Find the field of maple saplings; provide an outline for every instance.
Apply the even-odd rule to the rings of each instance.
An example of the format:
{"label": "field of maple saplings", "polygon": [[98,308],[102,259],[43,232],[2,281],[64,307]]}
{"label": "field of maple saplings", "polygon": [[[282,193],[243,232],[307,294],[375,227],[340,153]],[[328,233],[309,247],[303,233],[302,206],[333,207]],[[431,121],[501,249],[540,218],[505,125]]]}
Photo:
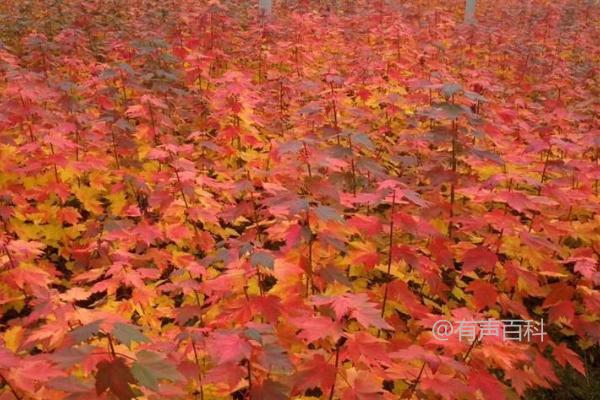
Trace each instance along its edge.
{"label": "field of maple saplings", "polygon": [[[275,1],[271,14],[260,17],[257,1],[234,0],[3,0],[0,4],[0,400],[178,399],[329,400],[411,399],[480,400],[600,398],[600,143],[599,112],[600,5],[589,0],[476,1],[476,20],[464,23],[464,0],[354,1]],[[507,336],[509,325],[520,330],[518,337]]]}

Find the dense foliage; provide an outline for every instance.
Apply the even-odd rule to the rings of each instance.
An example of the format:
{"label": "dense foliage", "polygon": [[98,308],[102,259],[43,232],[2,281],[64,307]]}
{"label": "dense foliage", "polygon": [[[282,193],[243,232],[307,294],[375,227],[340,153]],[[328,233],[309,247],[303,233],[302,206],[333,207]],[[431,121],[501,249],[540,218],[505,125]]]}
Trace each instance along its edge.
{"label": "dense foliage", "polygon": [[[598,125],[600,11],[596,1],[478,1],[477,24],[462,24],[463,1],[277,1],[271,18],[258,18],[257,1],[145,0],[2,0],[0,8],[0,399],[289,399],[509,399],[556,387],[565,375],[578,387],[599,369],[600,313],[600,131]],[[488,336],[472,342],[433,339],[431,329],[436,320],[490,319],[545,320],[545,340],[507,341]],[[586,398],[577,387],[566,396]]]}

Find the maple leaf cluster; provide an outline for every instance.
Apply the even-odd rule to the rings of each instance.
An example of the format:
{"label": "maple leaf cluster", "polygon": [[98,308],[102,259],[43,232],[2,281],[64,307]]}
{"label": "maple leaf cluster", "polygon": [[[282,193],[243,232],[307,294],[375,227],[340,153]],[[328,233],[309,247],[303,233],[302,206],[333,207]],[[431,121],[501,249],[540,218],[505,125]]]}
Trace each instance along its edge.
{"label": "maple leaf cluster", "polygon": [[[256,2],[233,0],[33,1],[5,0],[0,3],[0,399],[342,399],[505,399],[525,396],[528,390],[560,386],[556,371],[571,367],[583,375],[599,368],[600,316],[600,131],[598,125],[598,5],[591,1],[477,1],[477,24],[462,23],[463,1],[277,1],[271,16],[259,16]],[[486,336],[469,343],[454,336],[443,342],[431,335],[436,320],[544,320],[546,336],[528,343]]]}

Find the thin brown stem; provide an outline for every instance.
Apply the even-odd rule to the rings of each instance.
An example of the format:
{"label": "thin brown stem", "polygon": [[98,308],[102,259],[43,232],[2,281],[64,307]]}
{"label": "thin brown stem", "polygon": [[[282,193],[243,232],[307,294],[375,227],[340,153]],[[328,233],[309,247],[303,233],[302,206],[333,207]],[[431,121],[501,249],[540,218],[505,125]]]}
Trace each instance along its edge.
{"label": "thin brown stem", "polygon": [[120,163],[117,148],[117,144],[113,128],[111,128],[111,137],[113,152],[113,154],[117,168],[118,169],[120,169]]}
{"label": "thin brown stem", "polygon": [[252,390],[252,372],[251,363],[250,359],[247,359],[247,365],[248,383],[248,388],[249,394]]}
{"label": "thin brown stem", "polygon": [[456,149],[456,137],[458,125],[456,121],[452,121],[452,161],[451,165],[453,174],[452,178],[452,182],[450,188],[450,215],[448,229],[448,234],[449,238],[452,238],[453,228],[454,206],[455,200],[455,187],[457,166]]}
{"label": "thin brown stem", "polygon": [[309,211],[307,209],[306,216],[306,226],[309,231],[308,256],[308,261],[306,283],[306,298],[310,293],[314,294],[313,273],[313,249],[314,239],[310,223]]}
{"label": "thin brown stem", "polygon": [[0,372],[0,377],[8,387],[11,392],[15,397],[18,400],[22,400],[23,397],[20,395],[18,393],[5,376],[1,373]]}
{"label": "thin brown stem", "polygon": [[196,344],[193,338],[191,340],[194,357],[198,370],[198,378],[199,382],[200,400],[204,400],[204,394],[202,382],[202,369],[199,362],[199,359],[196,347]]}
{"label": "thin brown stem", "polygon": [[403,397],[404,398],[410,398],[412,395],[416,390],[423,374],[427,362],[423,362],[423,364],[415,381],[411,386],[408,391]]}
{"label": "thin brown stem", "polygon": [[355,158],[354,158],[352,141],[350,136],[348,136],[349,150],[350,148],[351,158],[351,164],[352,184],[352,188],[353,194],[356,198],[356,190],[357,186],[356,173]]}
{"label": "thin brown stem", "polygon": [[306,159],[307,169],[307,173],[308,171],[309,178],[312,178],[312,171],[309,159],[308,160],[309,154],[308,149],[306,144],[307,143],[303,142],[303,146]]}
{"label": "thin brown stem", "polygon": [[[332,100],[332,110],[333,116],[334,126],[337,130],[338,127],[338,123],[337,110],[336,102],[334,96],[334,89],[333,82],[330,83],[330,84]],[[339,141],[339,137],[338,135],[338,139]]]}
{"label": "thin brown stem", "polygon": [[109,347],[110,353],[113,359],[116,358],[117,354],[115,350],[111,335],[109,334],[105,335],[107,336]]}
{"label": "thin brown stem", "polygon": [[464,362],[465,362],[471,353],[478,342],[479,340],[478,336],[471,344],[467,352],[464,356],[462,360]]}
{"label": "thin brown stem", "polygon": [[5,244],[3,247],[6,254],[8,258],[11,265],[11,268],[15,269],[17,265],[10,252],[7,246]]}
{"label": "thin brown stem", "polygon": [[335,371],[334,380],[331,387],[330,392],[328,399],[332,400],[335,392],[335,386],[338,368],[339,364],[339,360],[340,346],[336,344],[335,363]]}
{"label": "thin brown stem", "polygon": [[540,185],[538,189],[538,195],[541,195],[542,190],[544,181],[545,181],[547,170],[548,165],[551,152],[551,148],[550,147],[547,151],[543,169],[541,176],[540,183]]}
{"label": "thin brown stem", "polygon": [[[390,228],[388,244],[388,249],[387,272],[388,277],[391,274],[392,256],[393,234],[394,232],[394,220],[395,196],[395,190],[392,195],[392,201],[390,219]],[[385,313],[386,304],[387,302],[389,282],[386,282],[384,292],[384,296],[382,304],[381,316],[383,317]]]}
{"label": "thin brown stem", "polygon": [[[59,177],[56,163],[53,160],[53,168],[55,180],[56,183],[58,184],[60,181]],[[50,142],[50,148],[51,154],[54,158],[55,155],[54,148],[52,144]]]}

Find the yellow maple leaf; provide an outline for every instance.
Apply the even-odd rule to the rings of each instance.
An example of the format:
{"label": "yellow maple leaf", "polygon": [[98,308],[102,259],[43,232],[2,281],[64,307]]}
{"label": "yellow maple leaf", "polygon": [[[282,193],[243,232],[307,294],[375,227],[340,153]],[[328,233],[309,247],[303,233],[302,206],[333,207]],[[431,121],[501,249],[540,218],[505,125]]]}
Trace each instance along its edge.
{"label": "yellow maple leaf", "polygon": [[76,196],[81,202],[88,211],[98,214],[102,214],[103,210],[102,206],[100,202],[97,198],[99,195],[99,191],[87,186],[82,186],[73,189],[73,192]]}
{"label": "yellow maple leaf", "polygon": [[10,328],[5,332],[4,337],[4,341],[5,347],[13,352],[17,352],[22,340],[23,336],[23,327],[18,325],[17,325]]}
{"label": "yellow maple leaf", "polygon": [[120,192],[113,193],[105,196],[111,203],[109,208],[111,213],[116,216],[120,216],[124,209],[127,204],[127,200],[124,192],[120,191]]}

